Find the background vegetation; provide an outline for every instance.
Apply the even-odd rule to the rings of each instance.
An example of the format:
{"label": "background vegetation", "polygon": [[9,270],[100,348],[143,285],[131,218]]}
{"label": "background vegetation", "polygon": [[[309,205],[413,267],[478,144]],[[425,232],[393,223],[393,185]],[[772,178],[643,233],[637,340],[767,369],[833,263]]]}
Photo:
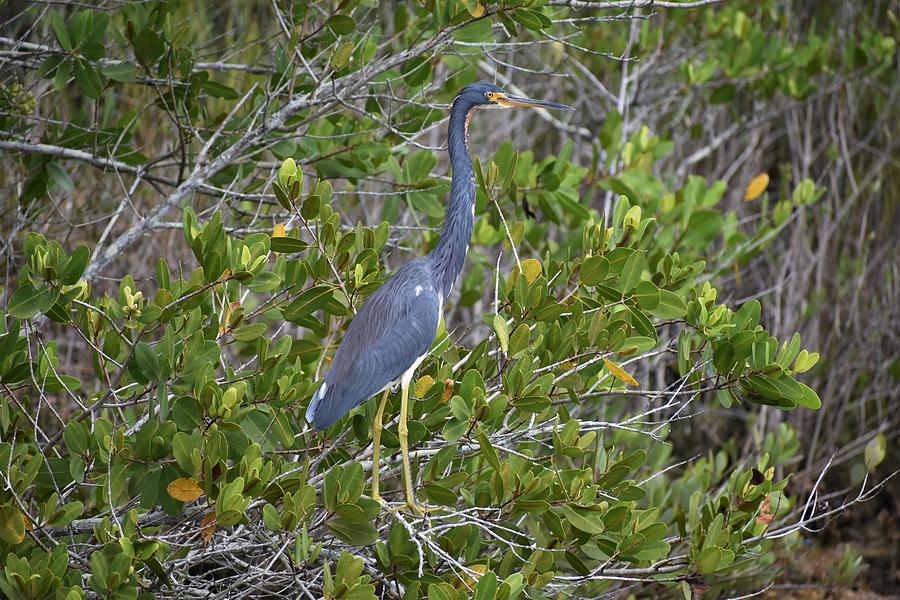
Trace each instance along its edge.
{"label": "background vegetation", "polygon": [[[8,598],[264,597],[393,598],[733,597],[825,592],[838,585],[885,592],[896,588],[898,400],[897,81],[896,2],[560,0],[384,2],[107,2],[8,2],[0,6],[0,186],[0,287],[0,592]],[[478,79],[577,107],[571,115],[527,111],[478,114],[469,141],[480,160],[474,243],[432,353],[419,370],[410,432],[419,498],[436,509],[423,517],[381,510],[369,498],[371,401],[320,435],[304,423],[303,412],[356,307],[399,265],[436,244],[449,185],[444,139],[448,104],[460,87]],[[387,500],[399,500],[395,421],[384,432]]]}

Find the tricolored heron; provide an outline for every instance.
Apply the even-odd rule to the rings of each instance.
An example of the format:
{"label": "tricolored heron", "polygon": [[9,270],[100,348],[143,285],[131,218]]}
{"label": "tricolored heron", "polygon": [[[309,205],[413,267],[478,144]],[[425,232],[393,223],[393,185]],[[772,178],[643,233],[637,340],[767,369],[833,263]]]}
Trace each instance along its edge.
{"label": "tricolored heron", "polygon": [[448,144],[452,172],[449,208],[438,244],[431,252],[404,265],[365,301],[347,330],[322,384],[312,398],[305,417],[318,429],[326,429],[352,409],[380,392],[384,392],[376,411],[373,426],[373,453],[372,498],[381,501],[379,486],[380,441],[383,414],[390,390],[399,381],[401,389],[401,402],[398,431],[402,457],[406,504],[411,510],[421,510],[416,503],[412,487],[408,450],[407,425],[409,386],[416,369],[426,356],[436,336],[444,304],[463,266],[473,229],[476,192],[473,168],[467,145],[468,124],[473,114],[480,109],[519,107],[572,109],[566,105],[515,96],[490,83],[480,82],[465,87],[452,103],[448,132]]}

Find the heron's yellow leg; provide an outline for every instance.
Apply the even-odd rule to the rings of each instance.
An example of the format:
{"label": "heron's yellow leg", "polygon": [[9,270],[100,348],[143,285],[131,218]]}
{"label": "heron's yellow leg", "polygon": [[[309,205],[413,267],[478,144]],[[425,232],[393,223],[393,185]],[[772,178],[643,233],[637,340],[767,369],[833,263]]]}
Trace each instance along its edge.
{"label": "heron's yellow leg", "polygon": [[401,404],[398,429],[398,434],[402,456],[406,503],[407,507],[415,512],[422,513],[425,511],[416,502],[412,487],[411,474],[408,446],[408,430],[407,423],[409,396],[409,382],[404,379],[401,382]]}
{"label": "heron's yellow leg", "polygon": [[384,502],[380,496],[379,483],[380,453],[380,440],[383,427],[383,415],[384,411],[390,391],[390,387],[385,391],[380,401],[374,418],[372,440],[373,440],[372,461],[372,485],[371,498],[379,502]]}

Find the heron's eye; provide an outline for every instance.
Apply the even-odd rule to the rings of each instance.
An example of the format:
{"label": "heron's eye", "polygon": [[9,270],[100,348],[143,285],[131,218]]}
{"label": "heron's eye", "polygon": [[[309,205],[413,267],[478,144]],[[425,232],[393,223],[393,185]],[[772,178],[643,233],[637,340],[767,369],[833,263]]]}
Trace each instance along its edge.
{"label": "heron's eye", "polygon": [[485,95],[487,99],[492,100],[493,100],[496,94],[493,92],[486,92]]}

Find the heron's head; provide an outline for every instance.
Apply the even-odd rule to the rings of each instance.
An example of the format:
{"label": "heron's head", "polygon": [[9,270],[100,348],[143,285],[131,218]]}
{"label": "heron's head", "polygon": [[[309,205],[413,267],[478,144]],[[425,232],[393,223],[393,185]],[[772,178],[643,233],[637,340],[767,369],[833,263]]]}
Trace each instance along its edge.
{"label": "heron's head", "polygon": [[479,82],[466,86],[457,97],[457,101],[463,103],[471,109],[526,107],[541,108],[549,108],[569,110],[574,110],[569,106],[558,103],[533,99],[508,93],[496,85],[485,82]]}

